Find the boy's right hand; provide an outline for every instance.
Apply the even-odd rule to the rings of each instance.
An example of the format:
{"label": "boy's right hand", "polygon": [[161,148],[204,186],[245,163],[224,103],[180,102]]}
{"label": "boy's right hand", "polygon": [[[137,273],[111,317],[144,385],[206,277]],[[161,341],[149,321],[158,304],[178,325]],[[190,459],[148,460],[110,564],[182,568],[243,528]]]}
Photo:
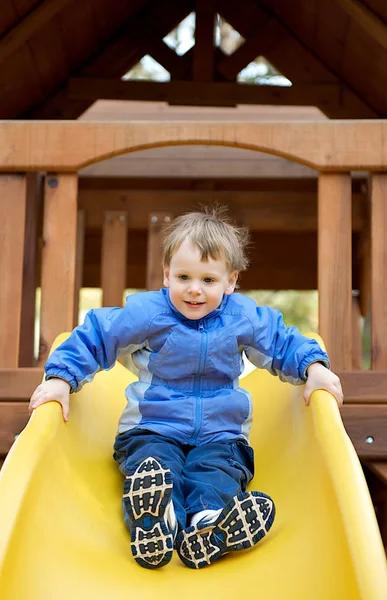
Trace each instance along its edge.
{"label": "boy's right hand", "polygon": [[29,412],[31,415],[34,410],[41,405],[48,402],[55,401],[61,405],[62,409],[63,418],[66,423],[68,419],[70,396],[70,384],[63,380],[58,378],[51,378],[38,386],[31,397],[29,405]]}

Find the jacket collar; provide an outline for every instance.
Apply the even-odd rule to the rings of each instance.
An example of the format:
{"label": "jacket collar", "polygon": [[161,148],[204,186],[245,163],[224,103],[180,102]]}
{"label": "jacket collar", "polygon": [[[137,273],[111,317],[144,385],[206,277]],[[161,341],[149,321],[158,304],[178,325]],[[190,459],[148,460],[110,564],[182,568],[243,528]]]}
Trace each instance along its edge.
{"label": "jacket collar", "polygon": [[[181,312],[176,309],[172,302],[170,298],[170,290],[167,288],[162,288],[161,291],[164,295],[166,299],[167,303],[169,307],[176,316],[182,321],[193,323],[198,320],[189,319],[182,314]],[[228,295],[224,294],[221,303],[218,307],[208,314],[201,320],[208,320],[213,318],[217,316],[222,313],[224,309],[227,304],[229,297]]]}

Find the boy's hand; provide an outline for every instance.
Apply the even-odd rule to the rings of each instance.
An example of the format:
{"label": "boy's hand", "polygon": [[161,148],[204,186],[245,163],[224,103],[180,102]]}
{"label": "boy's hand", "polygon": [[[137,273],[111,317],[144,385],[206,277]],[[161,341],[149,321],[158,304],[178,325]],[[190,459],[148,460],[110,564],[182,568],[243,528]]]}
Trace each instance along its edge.
{"label": "boy's hand", "polygon": [[29,413],[31,414],[36,408],[45,403],[52,401],[56,401],[61,405],[62,409],[63,418],[66,423],[68,420],[69,407],[70,397],[70,385],[64,380],[57,378],[52,378],[39,385],[34,392],[30,400],[29,407]]}
{"label": "boy's hand", "polygon": [[322,389],[331,393],[336,399],[339,406],[343,405],[343,394],[341,384],[339,377],[320,363],[312,363],[307,370],[308,379],[307,379],[304,392],[305,405],[309,405],[310,397],[313,392],[318,389]]}

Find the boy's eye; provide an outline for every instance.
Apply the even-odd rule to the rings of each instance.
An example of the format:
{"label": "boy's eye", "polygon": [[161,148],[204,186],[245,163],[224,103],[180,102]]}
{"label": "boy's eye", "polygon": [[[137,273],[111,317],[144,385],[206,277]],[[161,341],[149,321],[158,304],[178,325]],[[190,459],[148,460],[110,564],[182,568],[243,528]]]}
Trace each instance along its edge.
{"label": "boy's eye", "polygon": [[180,279],[184,281],[188,280],[188,276],[186,275],[179,275],[179,279]]}
{"label": "boy's eye", "polygon": [[203,281],[206,283],[210,283],[214,282],[214,279],[209,277],[205,277]]}

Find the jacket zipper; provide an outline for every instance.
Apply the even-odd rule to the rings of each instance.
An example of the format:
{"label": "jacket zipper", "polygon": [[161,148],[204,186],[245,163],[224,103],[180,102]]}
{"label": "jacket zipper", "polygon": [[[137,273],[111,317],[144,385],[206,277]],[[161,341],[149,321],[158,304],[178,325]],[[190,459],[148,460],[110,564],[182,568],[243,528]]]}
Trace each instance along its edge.
{"label": "jacket zipper", "polygon": [[201,333],[200,353],[199,362],[199,368],[198,372],[195,376],[193,392],[197,399],[196,405],[194,429],[191,439],[192,444],[196,443],[201,426],[203,407],[203,400],[201,396],[201,379],[204,369],[207,354],[208,344],[207,332],[202,321],[199,321],[198,329]]}

